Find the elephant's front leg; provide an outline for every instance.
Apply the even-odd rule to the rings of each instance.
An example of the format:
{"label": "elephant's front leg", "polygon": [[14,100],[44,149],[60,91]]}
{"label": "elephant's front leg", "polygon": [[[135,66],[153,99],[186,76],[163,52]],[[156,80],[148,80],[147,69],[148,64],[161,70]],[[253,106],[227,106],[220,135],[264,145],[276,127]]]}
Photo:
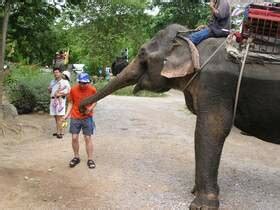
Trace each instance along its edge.
{"label": "elephant's front leg", "polygon": [[[196,197],[191,204],[190,209],[219,209],[219,189],[217,181],[219,164],[222,151],[225,139],[228,134],[229,134],[231,126],[231,112],[225,108],[219,106],[218,111],[210,110],[205,111],[198,114],[195,133],[195,153],[196,167],[195,184],[194,193]],[[215,110],[218,108],[216,106]]]}

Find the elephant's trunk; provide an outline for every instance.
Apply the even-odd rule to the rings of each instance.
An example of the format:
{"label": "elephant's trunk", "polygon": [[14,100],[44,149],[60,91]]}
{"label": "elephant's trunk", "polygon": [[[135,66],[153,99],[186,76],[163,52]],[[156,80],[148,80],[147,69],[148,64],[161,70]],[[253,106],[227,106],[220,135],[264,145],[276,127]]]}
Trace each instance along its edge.
{"label": "elephant's trunk", "polygon": [[136,84],[136,83],[141,75],[140,72],[140,64],[138,60],[139,59],[136,59],[131,62],[124,70],[113,79],[103,88],[94,95],[87,98],[81,102],[80,106],[80,110],[83,111],[85,110],[85,106],[96,102],[109,95],[117,90],[127,86]]}

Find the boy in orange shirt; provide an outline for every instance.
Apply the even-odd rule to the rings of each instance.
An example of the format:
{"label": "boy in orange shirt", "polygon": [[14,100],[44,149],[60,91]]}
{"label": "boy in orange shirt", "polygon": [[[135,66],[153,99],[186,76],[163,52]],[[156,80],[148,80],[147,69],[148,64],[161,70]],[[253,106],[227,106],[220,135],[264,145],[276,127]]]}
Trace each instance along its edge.
{"label": "boy in orange shirt", "polygon": [[96,92],[96,88],[90,84],[90,76],[86,73],[80,73],[77,80],[79,83],[71,88],[69,96],[69,99],[67,111],[64,117],[65,121],[70,115],[70,133],[72,133],[72,146],[74,154],[74,158],[70,161],[69,165],[71,168],[75,166],[80,163],[79,150],[79,134],[82,129],[84,137],[86,146],[86,150],[88,158],[87,164],[90,169],[96,168],[96,166],[93,160],[93,147],[92,136],[95,130],[95,123],[93,119],[93,110],[97,104],[95,103],[89,106],[85,114],[79,112],[79,108],[80,102],[84,99],[95,94]]}

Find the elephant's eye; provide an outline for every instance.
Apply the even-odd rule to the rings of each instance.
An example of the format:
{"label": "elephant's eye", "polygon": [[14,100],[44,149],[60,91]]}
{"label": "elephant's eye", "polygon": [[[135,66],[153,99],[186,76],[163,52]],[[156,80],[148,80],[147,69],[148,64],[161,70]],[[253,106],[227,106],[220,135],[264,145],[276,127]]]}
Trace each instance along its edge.
{"label": "elephant's eye", "polygon": [[182,44],[180,41],[175,38],[175,39],[172,40],[172,46],[173,48],[179,46],[183,45]]}
{"label": "elephant's eye", "polygon": [[171,52],[177,48],[178,47],[183,45],[178,41],[179,40],[174,39],[171,44],[170,46],[169,44],[168,51],[169,52]]}
{"label": "elephant's eye", "polygon": [[146,56],[146,49],[145,48],[141,48],[138,53],[138,57],[141,59],[144,59]]}

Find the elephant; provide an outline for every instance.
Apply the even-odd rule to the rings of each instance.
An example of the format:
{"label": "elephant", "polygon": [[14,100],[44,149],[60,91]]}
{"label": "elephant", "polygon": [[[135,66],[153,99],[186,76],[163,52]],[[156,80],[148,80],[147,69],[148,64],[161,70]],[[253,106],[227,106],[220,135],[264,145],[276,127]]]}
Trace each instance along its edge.
{"label": "elephant", "polygon": [[[280,111],[279,107],[280,101],[280,74],[279,65],[262,63],[264,64],[246,63],[240,88],[239,97],[235,118],[233,118],[236,90],[241,65],[228,58],[225,48],[221,48],[193,80],[186,86],[195,73],[192,68],[194,65],[190,45],[182,39],[178,39],[177,32],[187,30],[184,26],[173,24],[160,31],[149,41],[141,46],[137,55],[121,73],[96,94],[85,99],[80,105],[80,110],[83,111],[86,105],[96,102],[117,90],[126,86],[135,85],[134,93],[144,89],[156,92],[163,92],[173,89],[181,90],[184,94],[187,106],[192,113],[196,115],[196,123],[194,139],[195,145],[195,182],[193,190],[195,197],[190,204],[190,209],[219,209],[219,199],[218,172],[223,146],[226,138],[229,134],[233,125],[241,130],[262,140],[280,145]],[[210,38],[197,45],[200,64],[204,63],[226,38]]]}
{"label": "elephant", "polygon": [[128,63],[124,57],[117,57],[115,61],[113,62],[111,66],[112,72],[113,75],[115,76],[121,72],[128,64]]}

